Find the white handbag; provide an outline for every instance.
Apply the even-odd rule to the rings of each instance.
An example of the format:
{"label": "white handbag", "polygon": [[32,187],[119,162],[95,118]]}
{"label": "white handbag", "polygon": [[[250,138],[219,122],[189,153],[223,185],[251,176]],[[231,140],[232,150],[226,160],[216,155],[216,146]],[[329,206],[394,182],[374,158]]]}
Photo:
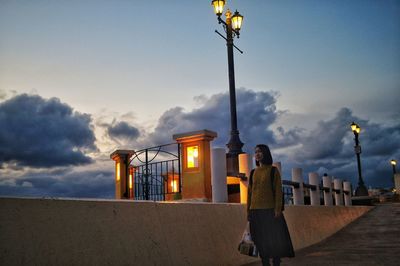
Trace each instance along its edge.
{"label": "white handbag", "polygon": [[239,244],[238,249],[241,254],[250,256],[254,257],[258,257],[258,251],[251,237],[249,226],[249,222],[247,222],[246,227],[242,236],[242,238]]}

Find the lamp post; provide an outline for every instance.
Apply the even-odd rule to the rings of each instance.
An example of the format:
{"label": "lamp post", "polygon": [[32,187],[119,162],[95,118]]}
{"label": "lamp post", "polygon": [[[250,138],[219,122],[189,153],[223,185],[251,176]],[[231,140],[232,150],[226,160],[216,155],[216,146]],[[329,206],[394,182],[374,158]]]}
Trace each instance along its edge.
{"label": "lamp post", "polygon": [[239,137],[239,132],[237,126],[236,98],[235,91],[234,61],[233,46],[241,52],[233,43],[233,39],[235,36],[239,39],[239,33],[243,20],[243,16],[237,11],[232,15],[229,9],[225,12],[226,22],[221,18],[226,0],[213,0],[211,4],[214,8],[215,14],[217,15],[218,23],[222,24],[226,33],[226,37],[216,31],[220,36],[226,40],[228,61],[229,90],[230,98],[231,129],[229,142],[227,144],[228,149],[227,160],[228,175],[235,176],[239,173],[238,160],[238,154],[243,153],[242,149],[243,145]]}
{"label": "lamp post", "polygon": [[360,162],[361,147],[359,144],[359,139],[358,139],[361,129],[357,124],[353,122],[351,125],[351,128],[354,134],[355,138],[355,145],[354,147],[357,159],[358,169],[359,180],[358,181],[358,185],[355,192],[355,196],[368,196],[368,191],[366,187],[362,178],[361,169],[361,160]]}
{"label": "lamp post", "polygon": [[391,163],[393,170],[393,175],[397,174],[396,173],[396,167],[397,161],[393,159],[392,158]]}
{"label": "lamp post", "polygon": [[397,161],[393,159],[392,158],[391,163],[393,171],[393,187],[394,187],[396,186],[395,181],[396,171],[396,167]]}

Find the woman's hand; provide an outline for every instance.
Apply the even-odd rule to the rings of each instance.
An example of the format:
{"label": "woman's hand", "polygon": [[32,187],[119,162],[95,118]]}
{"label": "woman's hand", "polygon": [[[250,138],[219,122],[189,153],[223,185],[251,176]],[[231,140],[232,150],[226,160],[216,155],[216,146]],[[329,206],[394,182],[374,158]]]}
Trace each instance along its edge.
{"label": "woman's hand", "polygon": [[282,212],[279,210],[275,210],[275,218],[277,218],[281,216]]}

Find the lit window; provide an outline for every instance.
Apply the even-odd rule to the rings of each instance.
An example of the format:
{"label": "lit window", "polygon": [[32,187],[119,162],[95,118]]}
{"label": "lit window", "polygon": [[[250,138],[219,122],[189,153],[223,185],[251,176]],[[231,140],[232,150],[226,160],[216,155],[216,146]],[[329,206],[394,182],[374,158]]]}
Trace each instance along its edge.
{"label": "lit window", "polygon": [[173,193],[178,192],[178,184],[177,180],[172,180],[171,183],[171,189]]}
{"label": "lit window", "polygon": [[198,146],[189,146],[191,147],[187,147],[187,167],[190,168],[194,168],[198,167]]}
{"label": "lit window", "polygon": [[133,187],[133,180],[134,168],[130,166],[129,169],[129,189],[132,189]]}
{"label": "lit window", "polygon": [[121,163],[117,162],[116,167],[116,177],[117,181],[120,181],[120,164]]}

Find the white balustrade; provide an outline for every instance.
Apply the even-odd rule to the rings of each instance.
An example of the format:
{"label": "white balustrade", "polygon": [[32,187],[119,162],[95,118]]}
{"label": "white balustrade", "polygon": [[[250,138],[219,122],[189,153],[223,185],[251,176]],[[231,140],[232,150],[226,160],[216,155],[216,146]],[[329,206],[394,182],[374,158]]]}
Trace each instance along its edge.
{"label": "white balustrade", "polygon": [[211,174],[212,196],[212,202],[228,202],[227,183],[226,153],[225,148],[213,148],[211,155]]}
{"label": "white balustrade", "polygon": [[320,204],[320,197],[319,178],[318,173],[314,172],[310,173],[309,174],[309,181],[310,185],[314,185],[316,186],[316,190],[312,190],[310,191],[310,195],[311,205],[315,206],[319,206]]}
{"label": "white balustrade", "polygon": [[324,205],[327,206],[331,206],[333,205],[332,198],[332,186],[331,177],[329,176],[323,176],[323,187],[325,187],[329,188],[329,191],[325,191],[324,189]]}
{"label": "white balustrade", "polygon": [[334,180],[334,189],[336,190],[334,196],[335,194],[335,205],[338,206],[342,206],[343,204],[343,187],[342,180],[337,178],[335,179]]}
{"label": "white balustrade", "polygon": [[[344,182],[340,179],[329,176],[322,176],[322,186],[329,189],[323,192],[325,206],[333,206],[333,196],[335,197],[335,206],[351,206],[351,182],[346,181]],[[225,149],[221,148],[217,148],[212,150],[212,184],[213,202],[227,202],[226,183],[226,178],[222,178],[222,176],[226,176],[226,170],[222,171],[222,169],[226,169]],[[292,182],[295,182],[299,184],[298,188],[292,186],[293,196],[293,205],[304,205],[304,183],[302,168],[292,168]],[[309,184],[315,186],[315,189],[310,189],[310,199],[312,207],[321,205],[320,195],[321,191],[320,185],[321,180],[317,172],[311,172],[308,174],[309,178]],[[239,154],[239,172],[244,174],[249,178],[251,170],[253,167],[253,157],[246,153]],[[248,181],[240,180],[240,202],[245,204],[247,201]],[[283,181],[283,178],[281,162],[274,162],[273,164],[279,171]],[[224,179],[225,183],[221,182]],[[345,191],[349,193],[344,194]],[[336,191],[333,193],[333,189]]]}
{"label": "white balustrade", "polygon": [[346,181],[342,183],[344,184],[343,185],[344,191],[348,191],[348,193],[344,195],[344,200],[345,206],[352,206],[351,193],[352,189],[351,191],[351,182],[347,181]]}
{"label": "white balustrade", "polygon": [[293,201],[294,205],[304,205],[304,198],[303,183],[302,168],[293,168],[292,171],[292,181],[295,182],[299,183],[299,188],[297,188],[293,187]]}

